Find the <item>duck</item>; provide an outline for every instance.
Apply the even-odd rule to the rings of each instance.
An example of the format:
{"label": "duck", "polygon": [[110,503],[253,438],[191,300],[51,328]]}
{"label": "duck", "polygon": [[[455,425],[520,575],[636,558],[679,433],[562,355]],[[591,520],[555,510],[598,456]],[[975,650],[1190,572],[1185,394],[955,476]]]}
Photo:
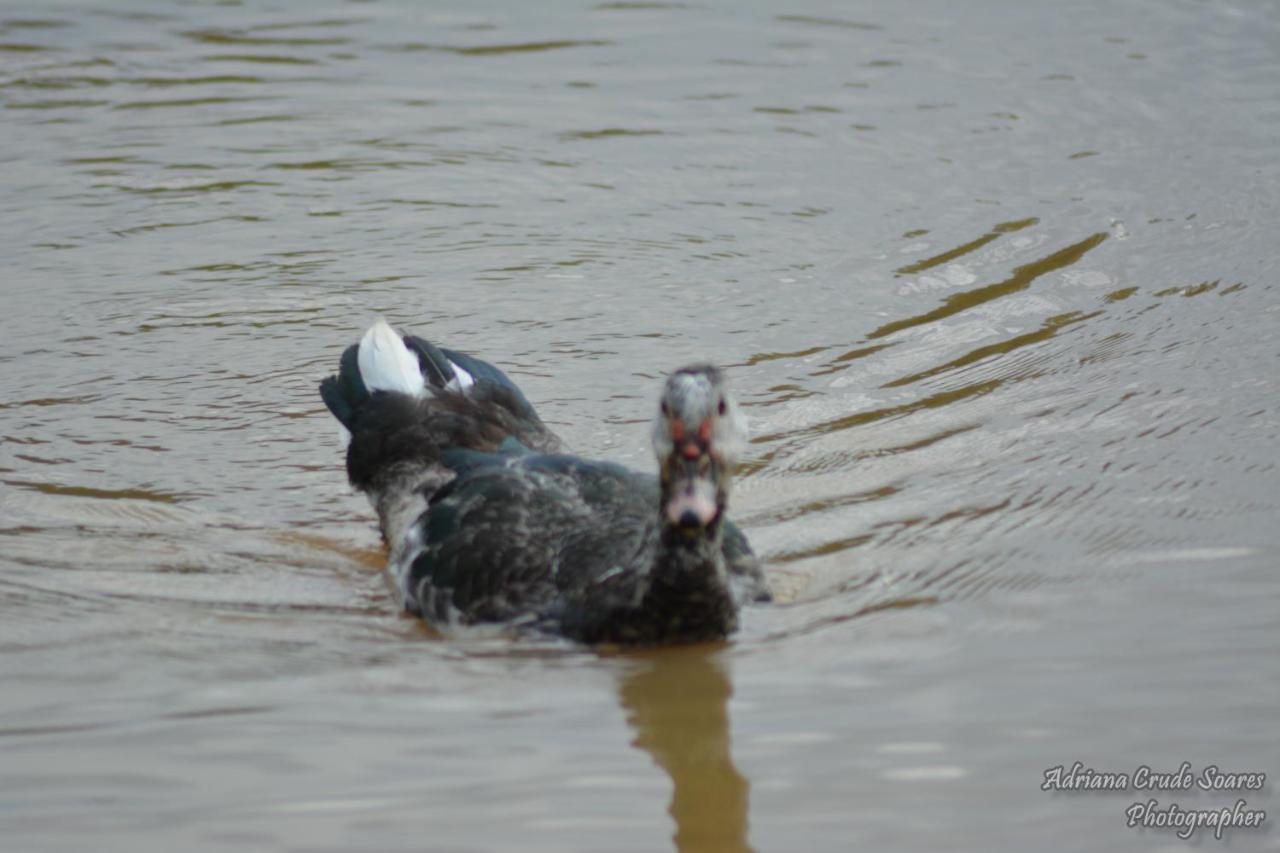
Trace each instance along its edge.
{"label": "duck", "polygon": [[762,565],[742,531],[726,517],[732,474],[745,442],[744,422],[722,369],[702,362],[672,372],[662,385],[651,435],[658,471],[656,475],[568,453],[515,383],[500,368],[475,357],[396,330],[380,319],[340,357],[338,372],[320,382],[320,398],[349,435],[345,465],[350,484],[369,497],[388,551],[386,576],[398,604],[440,633],[489,623],[520,633],[551,635],[590,645],[649,646],[719,641],[736,631],[742,606],[771,599]]}

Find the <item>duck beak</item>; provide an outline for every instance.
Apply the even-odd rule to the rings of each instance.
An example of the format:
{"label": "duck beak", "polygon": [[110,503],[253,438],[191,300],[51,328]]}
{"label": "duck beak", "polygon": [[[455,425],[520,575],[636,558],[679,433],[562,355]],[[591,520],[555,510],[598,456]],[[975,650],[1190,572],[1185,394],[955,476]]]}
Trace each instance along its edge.
{"label": "duck beak", "polygon": [[669,523],[692,532],[710,526],[720,515],[718,486],[712,474],[712,466],[700,463],[701,457],[689,458],[680,454],[669,462],[670,478],[664,510]]}

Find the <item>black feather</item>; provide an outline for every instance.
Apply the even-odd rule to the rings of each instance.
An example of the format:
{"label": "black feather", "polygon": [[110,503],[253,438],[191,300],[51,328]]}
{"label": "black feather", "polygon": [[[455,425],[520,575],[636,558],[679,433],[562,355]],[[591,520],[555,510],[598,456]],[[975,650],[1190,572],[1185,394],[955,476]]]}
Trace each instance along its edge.
{"label": "black feather", "polygon": [[357,410],[369,396],[368,392],[360,375],[358,365],[358,345],[353,345],[345,349],[340,359],[339,373],[335,376],[331,376],[320,382],[320,393],[323,401],[337,420],[350,431]]}
{"label": "black feather", "polygon": [[457,376],[449,360],[441,350],[433,344],[417,336],[407,334],[403,339],[406,344],[417,356],[421,370],[428,384],[437,388],[443,388]]}

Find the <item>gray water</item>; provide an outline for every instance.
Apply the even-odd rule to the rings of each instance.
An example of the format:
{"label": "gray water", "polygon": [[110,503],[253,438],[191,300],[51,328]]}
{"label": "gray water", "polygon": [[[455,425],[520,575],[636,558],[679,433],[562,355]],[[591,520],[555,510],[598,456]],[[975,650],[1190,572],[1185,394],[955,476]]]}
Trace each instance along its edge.
{"label": "gray water", "polygon": [[[1042,792],[1045,769],[1078,761],[1102,773],[1193,766],[1279,774],[1278,572],[1280,8],[1270,2],[920,3],[126,3],[6,2],[0,5],[0,256],[0,845],[5,850],[928,850],[1186,850],[1171,830],[1126,827],[1131,802],[1275,810],[1274,792]],[[696,357],[728,366],[754,436],[732,510],[765,560],[780,604],[751,610],[731,644],[625,656],[490,636],[441,640],[395,610],[379,574],[384,558],[367,503],[345,484],[340,435],[315,393],[341,352],[376,316],[505,367],[577,452],[651,468],[646,432],[661,375]],[[1278,849],[1271,818],[1261,830],[1200,831],[1198,849]]]}

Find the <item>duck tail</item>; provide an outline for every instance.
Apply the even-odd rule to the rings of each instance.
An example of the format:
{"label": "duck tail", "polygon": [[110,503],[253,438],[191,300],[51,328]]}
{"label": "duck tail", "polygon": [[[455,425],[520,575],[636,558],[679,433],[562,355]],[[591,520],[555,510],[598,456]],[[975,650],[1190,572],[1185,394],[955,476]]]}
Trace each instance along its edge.
{"label": "duck tail", "polygon": [[468,424],[449,412],[470,405],[469,396],[476,383],[469,372],[453,363],[443,350],[417,336],[403,336],[380,318],[367,330],[358,343],[347,348],[341,355],[338,372],[320,382],[319,393],[327,408],[346,430],[348,443],[347,464],[349,479],[358,489],[372,493],[392,488],[391,482],[417,478],[419,473],[438,467],[440,450],[466,437]]}
{"label": "duck tail", "polygon": [[437,390],[456,380],[447,360],[438,350],[422,341],[410,342],[380,319],[371,326],[357,344],[345,348],[337,373],[322,380],[319,389],[323,403],[348,432],[347,471],[351,484],[368,495],[378,513],[383,536],[396,554],[431,494],[453,476],[439,464],[441,434],[432,425],[432,408]]}
{"label": "duck tail", "polygon": [[358,344],[347,348],[341,356],[338,373],[321,381],[319,391],[327,408],[349,433],[347,464],[349,479],[360,490],[372,492],[387,489],[389,479],[403,480],[406,471],[439,468],[443,450],[454,449],[492,452],[508,448],[548,452],[560,446],[514,383],[493,365],[462,353],[443,349],[417,336],[402,336],[380,319],[365,333]]}
{"label": "duck tail", "polygon": [[426,385],[418,358],[399,335],[383,320],[379,319],[368,330],[362,338],[357,348],[357,366],[360,378],[369,392],[380,391],[396,392],[419,398],[425,390]]}
{"label": "duck tail", "polygon": [[348,347],[342,355],[338,373],[320,382],[320,395],[330,412],[348,431],[352,431],[357,412],[369,399],[373,392],[382,391],[403,394],[415,399],[441,390],[466,391],[475,383],[470,374],[450,361],[441,349],[417,336],[401,336],[383,320],[379,319],[368,330],[358,344]]}

